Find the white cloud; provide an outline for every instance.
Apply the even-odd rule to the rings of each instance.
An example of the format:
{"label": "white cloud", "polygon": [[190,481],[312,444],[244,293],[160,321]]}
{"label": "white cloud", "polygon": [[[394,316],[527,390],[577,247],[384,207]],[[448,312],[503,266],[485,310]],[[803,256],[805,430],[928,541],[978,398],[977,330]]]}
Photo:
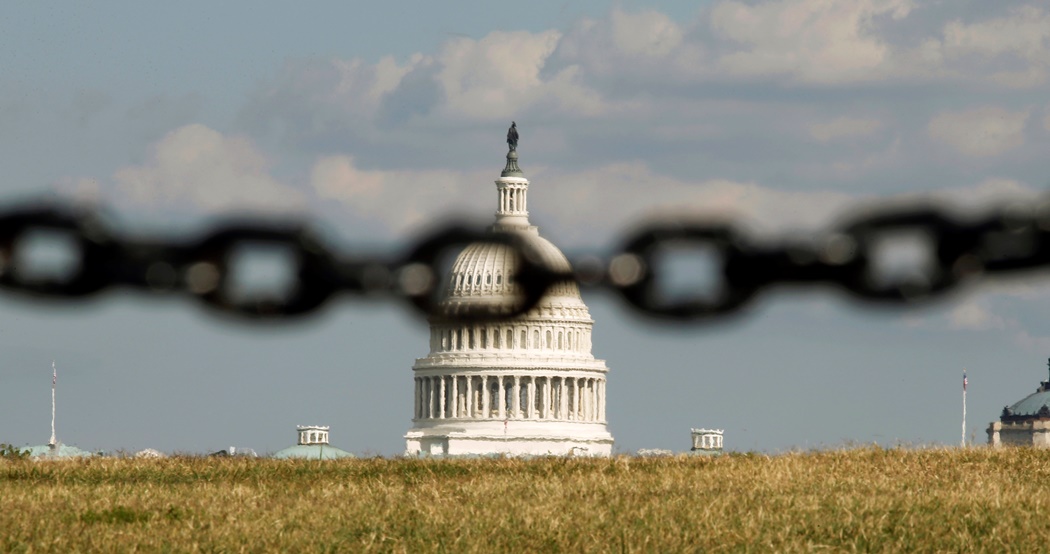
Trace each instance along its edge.
{"label": "white cloud", "polygon": [[394,58],[388,56],[381,59],[374,65],[370,65],[357,58],[346,60],[335,59],[330,62],[336,70],[339,79],[333,90],[334,96],[348,103],[348,108],[374,110],[379,106],[384,96],[396,90],[406,75],[414,69],[430,61],[420,54],[414,54],[405,65],[399,65]]}
{"label": "white cloud", "polygon": [[648,58],[660,58],[668,55],[680,47],[683,39],[683,32],[680,26],[664,14],[654,11],[648,11],[637,13],[628,13],[615,8],[610,17],[613,38],[616,46],[624,53]]}
{"label": "white cloud", "polygon": [[974,300],[970,300],[955,307],[947,316],[951,328],[955,329],[976,330],[1003,329],[1007,328],[1007,322],[1001,317],[990,312],[986,306]]}
{"label": "white cloud", "polygon": [[284,212],[301,210],[305,205],[305,198],[297,191],[280,183],[269,174],[269,162],[246,138],[226,136],[203,125],[191,124],[174,130],[152,146],[149,161],[142,165],[125,167],[115,172],[113,179],[116,186],[116,200],[155,210],[190,208],[206,212],[251,211]]}
{"label": "white cloud", "polygon": [[1037,6],[1022,6],[1012,10],[1008,16],[996,18],[969,24],[956,20],[946,23],[944,30],[944,48],[957,53],[974,53],[989,57],[1011,54],[1034,61],[1045,61],[1050,54],[1050,14]]}
{"label": "white cloud", "polygon": [[1028,110],[1015,112],[1001,107],[985,107],[959,112],[943,112],[932,118],[928,126],[929,137],[952,147],[961,153],[969,156],[984,157],[995,156],[1022,145],[1024,141],[1024,130],[1029,114]]}
{"label": "white cloud", "polygon": [[431,224],[447,215],[468,212],[476,215],[482,213],[487,205],[495,212],[496,198],[492,175],[436,170],[366,170],[358,167],[354,158],[349,156],[327,156],[317,160],[312,168],[310,182],[312,189],[321,202],[336,201],[356,217],[369,219],[398,235],[422,226]]}
{"label": "white cloud", "polygon": [[1035,336],[1025,330],[1021,330],[1016,333],[1014,337],[1014,342],[1019,346],[1029,351],[1042,355],[1050,350],[1050,337],[1044,336]]}
{"label": "white cloud", "polygon": [[611,164],[592,170],[554,174],[542,173],[535,178],[541,188],[529,200],[539,213],[557,219],[560,227],[570,230],[580,238],[596,234],[606,237],[611,234],[622,232],[629,224],[654,217],[685,216],[742,219],[750,226],[763,231],[787,227],[809,228],[829,220],[856,197],[833,191],[783,191],[752,183],[721,179],[687,181],[655,173],[644,162]]}
{"label": "white cloud", "polygon": [[1013,88],[1033,87],[1045,83],[1050,67],[1050,12],[1035,6],[1021,6],[1009,10],[1008,15],[971,22],[956,19],[945,24],[940,38],[929,38],[920,49],[924,58],[935,62],[942,75],[986,80]]}
{"label": "white cloud", "polygon": [[897,20],[905,18],[913,8],[910,0],[857,0],[849,2],[830,2],[822,0],[777,0],[753,5],[735,1],[720,2],[711,10],[711,29],[719,36],[735,43],[740,48],[721,57],[720,64],[727,73],[743,75],[786,75],[805,82],[833,83],[871,80],[883,77],[890,63],[891,47],[874,32],[873,21],[876,16],[888,16]]}
{"label": "white cloud", "polygon": [[870,135],[882,128],[881,120],[843,116],[826,122],[811,124],[809,128],[811,136],[821,142],[827,142],[843,138],[849,138]]}
{"label": "white cloud", "polygon": [[441,66],[436,76],[445,96],[444,113],[451,117],[465,117],[501,120],[539,102],[546,102],[551,109],[593,115],[603,112],[603,106],[600,97],[580,84],[579,67],[567,66],[549,77],[541,73],[562,35],[555,30],[539,33],[495,31],[480,40],[458,38],[447,42],[437,60]]}

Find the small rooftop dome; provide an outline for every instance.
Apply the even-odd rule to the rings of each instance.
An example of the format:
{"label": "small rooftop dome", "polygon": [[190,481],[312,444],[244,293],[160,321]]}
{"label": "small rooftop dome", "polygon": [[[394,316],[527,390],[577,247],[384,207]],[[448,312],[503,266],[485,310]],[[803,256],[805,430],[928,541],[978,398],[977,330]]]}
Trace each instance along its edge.
{"label": "small rooftop dome", "polygon": [[326,460],[353,457],[351,453],[329,445],[329,426],[300,425],[296,427],[298,439],[298,443],[294,446],[283,449],[274,454],[272,458],[283,459],[305,459]]}
{"label": "small rooftop dome", "polygon": [[[1029,420],[1032,419],[1050,419],[1050,380],[1046,381],[1041,381],[1039,386],[1035,392],[1027,396],[1014,404],[1004,407],[1001,418],[1001,422]],[[1050,368],[1050,360],[1048,360],[1048,368]]]}
{"label": "small rooftop dome", "polygon": [[29,452],[29,458],[36,460],[54,460],[84,458],[92,456],[91,452],[85,451],[74,446],[65,445],[60,443],[52,445],[40,445],[25,447],[21,449]]}

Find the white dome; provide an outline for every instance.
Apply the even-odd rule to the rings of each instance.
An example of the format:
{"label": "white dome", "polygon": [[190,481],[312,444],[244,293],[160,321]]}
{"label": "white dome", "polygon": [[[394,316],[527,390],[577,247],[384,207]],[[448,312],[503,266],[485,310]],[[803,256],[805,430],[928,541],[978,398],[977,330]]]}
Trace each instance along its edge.
{"label": "white dome", "polygon": [[[443,305],[453,313],[457,304],[477,302],[491,302],[495,300],[513,298],[516,288],[513,278],[518,269],[518,260],[508,245],[479,242],[467,246],[457,257],[450,270]],[[531,257],[552,271],[570,272],[572,268],[567,258],[554,244],[539,235],[533,227],[522,231],[495,231],[500,232],[512,232],[522,237]],[[552,286],[533,311],[552,306],[581,308],[586,310],[576,283],[566,282]]]}

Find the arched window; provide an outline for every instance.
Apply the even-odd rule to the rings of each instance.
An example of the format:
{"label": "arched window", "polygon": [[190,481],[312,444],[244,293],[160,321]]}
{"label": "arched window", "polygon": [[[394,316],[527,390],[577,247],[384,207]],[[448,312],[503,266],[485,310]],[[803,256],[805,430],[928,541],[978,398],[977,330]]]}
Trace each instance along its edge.
{"label": "arched window", "polygon": [[519,347],[523,349],[528,349],[527,334],[527,330],[522,330],[520,334],[520,338]]}
{"label": "arched window", "polygon": [[492,275],[489,273],[487,273],[486,276],[486,283],[487,285],[491,285],[492,283]]}
{"label": "arched window", "polygon": [[498,328],[494,330],[493,337],[493,347],[497,349],[501,348],[501,332]]}
{"label": "arched window", "polygon": [[548,329],[545,334],[546,342],[546,348],[551,350],[552,346],[552,332]]}
{"label": "arched window", "polygon": [[502,283],[502,274],[497,274],[496,279],[496,283],[497,285],[501,285]]}
{"label": "arched window", "polygon": [[563,348],[563,332],[559,330],[557,337],[557,348],[560,350],[564,349]]}
{"label": "arched window", "polygon": [[468,333],[469,349],[474,349],[475,347],[475,334],[474,329],[468,329],[467,332]]}
{"label": "arched window", "polygon": [[540,338],[539,331],[534,329],[533,334],[533,348],[536,349],[540,349]]}
{"label": "arched window", "polygon": [[488,333],[488,329],[486,328],[479,329],[480,335],[480,345],[481,349],[485,349],[488,347],[487,343]]}
{"label": "arched window", "polygon": [[478,274],[475,279],[475,285],[481,286],[481,276],[482,275]]}
{"label": "arched window", "polygon": [[506,333],[506,348],[510,349],[513,348],[513,330],[507,328]]}
{"label": "arched window", "polygon": [[455,345],[456,350],[462,350],[463,348],[462,331],[458,329],[455,331],[456,337],[456,347]]}

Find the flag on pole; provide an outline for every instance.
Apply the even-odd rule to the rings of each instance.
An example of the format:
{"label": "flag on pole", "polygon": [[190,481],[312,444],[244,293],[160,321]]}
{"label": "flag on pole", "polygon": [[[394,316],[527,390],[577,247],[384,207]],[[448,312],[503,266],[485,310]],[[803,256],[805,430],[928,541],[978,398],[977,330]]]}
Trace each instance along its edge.
{"label": "flag on pole", "polygon": [[54,362],[53,363],[53,386],[57,385],[57,369]]}
{"label": "flag on pole", "polygon": [[965,371],[964,369],[963,382],[963,391],[965,392],[967,388],[968,382],[967,376]]}

